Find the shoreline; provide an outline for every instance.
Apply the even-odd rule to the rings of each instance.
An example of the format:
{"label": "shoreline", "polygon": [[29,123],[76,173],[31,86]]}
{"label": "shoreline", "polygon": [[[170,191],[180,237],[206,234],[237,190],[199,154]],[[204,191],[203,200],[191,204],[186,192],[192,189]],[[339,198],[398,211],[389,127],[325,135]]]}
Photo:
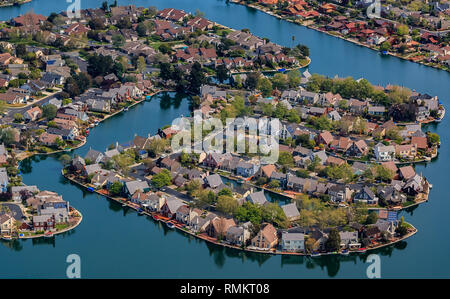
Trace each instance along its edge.
{"label": "shoreline", "polygon": [[[370,45],[364,44],[358,41],[338,35],[331,34],[329,31],[323,31],[318,28],[311,26],[316,23],[309,25],[305,25],[301,23],[288,19],[284,16],[282,16],[270,11],[267,11],[261,7],[251,4],[242,3],[236,0],[230,1],[234,4],[240,5],[251,8],[255,9],[270,16],[272,16],[284,21],[285,21],[314,30],[318,32],[323,33],[328,35],[354,44],[360,46],[367,48],[376,52],[381,52]],[[438,66],[432,65],[419,61],[415,61],[409,58],[400,56],[399,54],[388,51],[386,55],[387,55],[401,59],[419,64],[424,66],[431,67],[435,69],[443,71],[450,72],[450,68],[446,69]],[[418,54],[417,52],[412,54]]]}
{"label": "shoreline", "polygon": [[[216,245],[247,252],[276,255],[293,255],[298,256],[313,257],[311,254],[299,252],[289,252],[274,250],[276,251],[270,250],[267,251],[249,248],[244,248],[225,243],[219,242],[214,238],[209,237],[204,233],[198,234],[184,229],[183,225],[177,223],[172,227],[181,232]],[[414,235],[418,232],[418,229],[409,223],[404,222],[410,225],[413,230],[404,236],[388,243],[376,245],[376,246],[367,248],[363,251],[355,250],[348,250],[348,254],[355,253],[364,253],[389,246],[405,240]],[[101,196],[107,199],[109,199],[133,209],[138,212],[140,208],[137,204],[130,203],[129,201],[113,197],[107,194],[102,193],[96,190],[90,192]],[[164,224],[176,222],[175,220],[165,220],[160,217],[156,221],[152,216],[159,216],[159,214],[155,212],[148,212],[144,210],[141,213],[152,218],[154,221],[163,222]],[[89,186],[79,182],[75,179],[64,174],[64,170],[61,170],[62,176],[78,186],[89,190]],[[343,255],[342,253],[321,253],[320,256],[327,255]]]}
{"label": "shoreline", "polygon": [[[83,217],[82,213],[78,210],[72,207],[73,211],[74,212],[78,213],[79,217],[78,221],[72,226],[66,228],[60,231],[52,232],[52,235],[49,237],[53,237],[72,230],[79,226],[81,223],[83,219]],[[47,237],[44,232],[44,234],[35,235],[29,236],[18,237],[17,239],[31,239]]]}

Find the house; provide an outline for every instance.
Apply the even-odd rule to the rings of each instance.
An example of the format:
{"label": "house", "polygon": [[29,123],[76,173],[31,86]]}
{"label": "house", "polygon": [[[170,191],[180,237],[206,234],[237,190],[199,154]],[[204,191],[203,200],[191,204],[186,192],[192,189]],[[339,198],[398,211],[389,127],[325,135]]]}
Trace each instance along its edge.
{"label": "house", "polygon": [[328,131],[322,131],[317,137],[317,142],[326,146],[332,142],[333,141],[333,137],[331,133]]}
{"label": "house", "polygon": [[260,177],[271,178],[272,173],[275,172],[276,172],[276,166],[272,164],[266,164],[268,165],[261,166],[259,170],[258,171],[258,176]]}
{"label": "house", "polygon": [[363,231],[363,235],[371,240],[376,240],[380,238],[381,236],[381,232],[378,227],[379,226],[374,225],[369,227],[368,227]]}
{"label": "house", "polygon": [[303,192],[303,187],[305,183],[305,179],[297,177],[297,176],[291,174],[287,174],[286,184],[286,188],[297,192]]}
{"label": "house", "polygon": [[292,203],[281,206],[281,207],[286,217],[289,221],[294,221],[299,219],[300,217],[300,213],[297,208],[296,203]]}
{"label": "house", "polygon": [[27,95],[15,92],[8,91],[5,93],[0,93],[0,101],[3,101],[9,104],[21,104],[25,102],[29,97]]}
{"label": "house", "polygon": [[389,145],[387,146],[381,143],[379,143],[374,147],[374,151],[375,157],[377,161],[391,161],[395,156],[395,147],[391,145]]}
{"label": "house", "polygon": [[216,218],[212,219],[206,229],[206,233],[211,237],[219,239],[225,237],[229,228],[233,226],[237,226],[234,220],[235,219],[229,218],[219,217],[221,218]]}
{"label": "house", "polygon": [[328,193],[330,197],[330,200],[334,202],[344,202],[348,200],[349,198],[349,189],[344,185],[333,185],[335,186],[331,186],[328,190]]}
{"label": "house", "polygon": [[273,248],[277,245],[278,241],[277,232],[273,225],[269,223],[263,223],[260,230],[257,234],[251,241],[251,246],[261,250],[269,250]]}
{"label": "house", "polygon": [[161,209],[161,214],[165,217],[170,218],[168,219],[175,217],[176,215],[177,210],[182,206],[185,205],[180,199],[174,197],[170,197],[168,198],[167,198],[164,204]]}
{"label": "house", "polygon": [[397,205],[401,205],[401,204],[406,202],[407,198],[408,197],[404,194],[395,189],[394,187],[390,186],[379,186],[377,189],[377,195],[382,199],[389,204]]}
{"label": "house", "polygon": [[305,90],[302,90],[300,94],[300,101],[303,101],[308,103],[309,104],[314,104],[318,102],[319,100],[319,94],[314,92],[310,92]]}
{"label": "house", "polygon": [[357,192],[354,196],[353,202],[354,201],[355,203],[359,202],[363,202],[366,203],[370,205],[374,205],[378,203],[378,197],[376,197],[374,193],[368,186],[364,186],[361,191]]}
{"label": "house", "polygon": [[281,238],[281,249],[282,251],[293,252],[304,252],[305,248],[305,237],[303,233],[295,233],[283,232]]}
{"label": "house", "polygon": [[8,214],[4,213],[5,214],[0,214],[0,233],[2,234],[6,234],[11,235],[13,231],[15,228],[15,221],[14,217],[13,217]]}
{"label": "house", "polygon": [[369,106],[367,112],[369,115],[378,116],[384,116],[386,111],[386,108],[383,106]]}
{"label": "house", "polygon": [[4,193],[8,191],[8,187],[9,181],[8,175],[6,169],[7,168],[0,168],[0,193]]}
{"label": "house", "polygon": [[236,174],[243,177],[248,177],[253,176],[257,172],[259,168],[259,164],[258,164],[255,162],[248,162],[240,161],[237,166],[236,169]]}
{"label": "house", "polygon": [[42,115],[42,110],[37,106],[27,110],[24,114],[24,117],[26,121],[34,121],[41,117]]}
{"label": "house", "polygon": [[[191,211],[188,205],[181,205],[176,211],[176,220],[181,223],[187,224],[189,223],[191,219],[190,218]],[[198,216],[197,214],[196,216]]]}
{"label": "house", "polygon": [[53,215],[36,215],[32,217],[33,228],[35,232],[42,231],[51,231],[55,229],[55,226],[56,222]]}
{"label": "house", "polygon": [[263,205],[267,203],[269,203],[268,202],[264,194],[264,191],[258,191],[260,192],[255,192],[248,195],[246,199],[246,201],[247,201],[253,204]]}
{"label": "house", "polygon": [[406,166],[399,168],[400,175],[404,180],[408,180],[416,175],[414,168],[412,166],[408,165],[409,166]]}
{"label": "house", "polygon": [[417,154],[417,144],[407,144],[403,145],[395,145],[395,155],[401,158],[406,159],[414,159]]}
{"label": "house", "polygon": [[326,161],[326,165],[330,165],[341,166],[345,164],[346,162],[344,160],[337,157],[332,156],[328,156],[327,160]]}
{"label": "house", "polygon": [[213,189],[217,188],[218,187],[223,184],[223,182],[219,174],[212,174],[214,175],[210,175],[205,178],[206,185]]}
{"label": "house", "polygon": [[356,140],[358,141],[353,141],[349,147],[345,152],[347,156],[361,157],[367,155],[369,151],[369,148],[364,140]]}
{"label": "house", "polygon": [[192,231],[197,232],[197,233],[206,231],[206,230],[210,223],[213,219],[217,218],[217,215],[213,213],[209,213],[205,216],[197,216],[193,218],[189,224],[189,228],[190,227]]}
{"label": "house", "polygon": [[45,132],[43,132],[39,137],[39,141],[44,144],[44,145],[49,146],[55,145],[57,140],[61,140],[63,139],[61,135],[53,134]]}
{"label": "house", "polygon": [[99,163],[103,158],[104,157],[103,153],[100,152],[92,149],[91,148],[85,156],[84,159],[86,161],[88,161],[93,164]]}
{"label": "house", "polygon": [[134,181],[125,182],[125,191],[128,195],[130,197],[138,190],[142,192],[147,192],[151,189],[150,188],[147,182],[147,181],[132,180]]}
{"label": "house", "polygon": [[341,241],[340,245],[341,249],[356,249],[360,247],[361,245],[359,242],[358,236],[358,232],[356,231],[351,232],[347,231],[342,231],[344,232],[339,232],[340,237]]}
{"label": "house", "polygon": [[150,211],[156,212],[160,212],[165,203],[165,197],[161,196],[159,196],[156,194],[152,193],[147,199],[147,204]]}
{"label": "house", "polygon": [[247,242],[250,238],[250,229],[252,225],[250,221],[239,226],[233,226],[229,227],[226,233],[226,240],[231,244],[237,246],[245,246]]}
{"label": "house", "polygon": [[411,138],[411,144],[416,146],[418,150],[427,150],[428,148],[428,144],[427,137],[414,136],[412,137]]}
{"label": "house", "polygon": [[415,114],[416,112],[416,120],[418,121],[422,121],[427,120],[430,116],[430,112],[427,107],[423,106],[418,106],[416,109]]}
{"label": "house", "polygon": [[11,189],[12,196],[12,200],[17,203],[21,203],[22,201],[22,194],[26,192],[27,193],[32,194],[40,192],[38,191],[40,190],[36,187],[38,186],[30,185],[32,186],[12,186]]}
{"label": "house", "polygon": [[405,193],[412,196],[416,196],[419,193],[423,192],[425,188],[426,182],[420,175],[416,174],[414,176],[407,180],[405,184],[402,189]]}

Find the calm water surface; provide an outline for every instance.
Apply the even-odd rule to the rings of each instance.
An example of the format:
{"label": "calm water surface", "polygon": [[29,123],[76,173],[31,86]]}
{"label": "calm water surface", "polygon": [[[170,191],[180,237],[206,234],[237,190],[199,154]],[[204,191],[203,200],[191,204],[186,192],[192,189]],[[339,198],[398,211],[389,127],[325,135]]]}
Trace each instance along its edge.
{"label": "calm water surface", "polygon": [[[61,165],[54,156],[33,158],[22,163],[23,180],[27,185],[36,184],[41,188],[56,191],[84,214],[83,223],[73,231],[52,239],[31,240],[0,244],[0,277],[65,277],[67,255],[74,253],[81,255],[82,277],[217,278],[304,278],[317,277],[364,278],[366,271],[365,256],[308,258],[245,254],[239,251],[226,249],[184,236],[133,212],[96,195],[86,193],[60,176]],[[329,75],[363,77],[375,84],[398,84],[435,95],[447,106],[450,99],[450,74],[392,57],[383,57],[368,49],[275,18],[254,10],[217,0],[159,0],[155,1],[118,1],[119,5],[134,4],[140,6],[172,7],[194,12],[198,7],[211,20],[237,29],[248,28],[254,33],[286,46],[291,46],[291,39],[294,35],[296,42],[306,44],[311,50],[312,63],[308,71]],[[404,242],[376,252],[381,255],[382,268],[381,273],[383,278],[416,277],[450,277],[448,270],[450,263],[450,220],[447,213],[450,209],[449,175],[449,116],[440,125],[429,125],[426,129],[439,133],[442,141],[439,158],[427,165],[417,166],[416,170],[426,176],[433,185],[429,202],[404,213],[406,220],[412,222],[419,230],[418,234]],[[154,134],[158,127],[171,123],[172,118],[189,113],[189,105],[187,100],[173,94],[159,96],[101,124],[93,130],[87,144],[74,153],[84,155],[90,147],[103,151],[112,141],[127,142],[136,133],[141,135]],[[6,20],[32,9],[37,13],[47,15],[51,12],[65,10],[67,6],[66,1],[35,0],[25,5],[0,9],[0,19]],[[102,1],[81,0],[82,8],[99,7]]]}

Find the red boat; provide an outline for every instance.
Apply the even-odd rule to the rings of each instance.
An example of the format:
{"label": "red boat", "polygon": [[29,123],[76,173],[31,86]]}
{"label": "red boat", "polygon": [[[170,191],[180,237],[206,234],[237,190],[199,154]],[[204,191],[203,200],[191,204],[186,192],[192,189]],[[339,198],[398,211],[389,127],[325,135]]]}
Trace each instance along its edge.
{"label": "red boat", "polygon": [[156,215],[152,215],[152,217],[155,221],[159,221],[160,220],[158,216]]}

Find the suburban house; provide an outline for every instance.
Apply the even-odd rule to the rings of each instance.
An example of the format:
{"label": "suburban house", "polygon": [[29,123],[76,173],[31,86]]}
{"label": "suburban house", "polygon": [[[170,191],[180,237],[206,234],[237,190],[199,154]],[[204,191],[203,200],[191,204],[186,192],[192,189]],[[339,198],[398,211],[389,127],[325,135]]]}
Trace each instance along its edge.
{"label": "suburban house", "polygon": [[378,143],[374,148],[374,153],[377,160],[378,161],[391,161],[395,156],[395,147],[391,145],[389,145],[387,146],[381,143]]}
{"label": "suburban house", "polygon": [[247,222],[239,226],[233,226],[229,227],[226,234],[226,241],[233,245],[240,246],[246,245],[247,242],[250,238],[250,234],[251,222]]}
{"label": "suburban house", "polygon": [[220,218],[216,218],[212,219],[206,229],[206,233],[211,237],[216,238],[221,238],[226,237],[227,232],[230,227],[236,226],[235,220],[231,218],[227,218],[221,217]]}
{"label": "suburban house", "polygon": [[168,197],[165,202],[161,209],[161,212],[163,216],[169,218],[169,219],[175,217],[177,212],[177,211],[180,207],[185,205],[185,203],[179,199],[174,197]]}
{"label": "suburban house", "polygon": [[300,217],[300,213],[297,208],[296,203],[291,203],[289,204],[288,204],[281,206],[286,217],[289,221],[294,221],[299,219]]}
{"label": "suburban house", "polygon": [[252,240],[251,243],[252,247],[263,250],[269,250],[273,248],[277,245],[278,241],[277,231],[276,230],[272,224],[268,223],[265,223],[261,225],[261,229],[257,234]]}
{"label": "suburban house", "polygon": [[295,233],[283,232],[281,238],[281,247],[282,251],[295,252],[304,252],[305,248],[305,237],[303,233]]}

